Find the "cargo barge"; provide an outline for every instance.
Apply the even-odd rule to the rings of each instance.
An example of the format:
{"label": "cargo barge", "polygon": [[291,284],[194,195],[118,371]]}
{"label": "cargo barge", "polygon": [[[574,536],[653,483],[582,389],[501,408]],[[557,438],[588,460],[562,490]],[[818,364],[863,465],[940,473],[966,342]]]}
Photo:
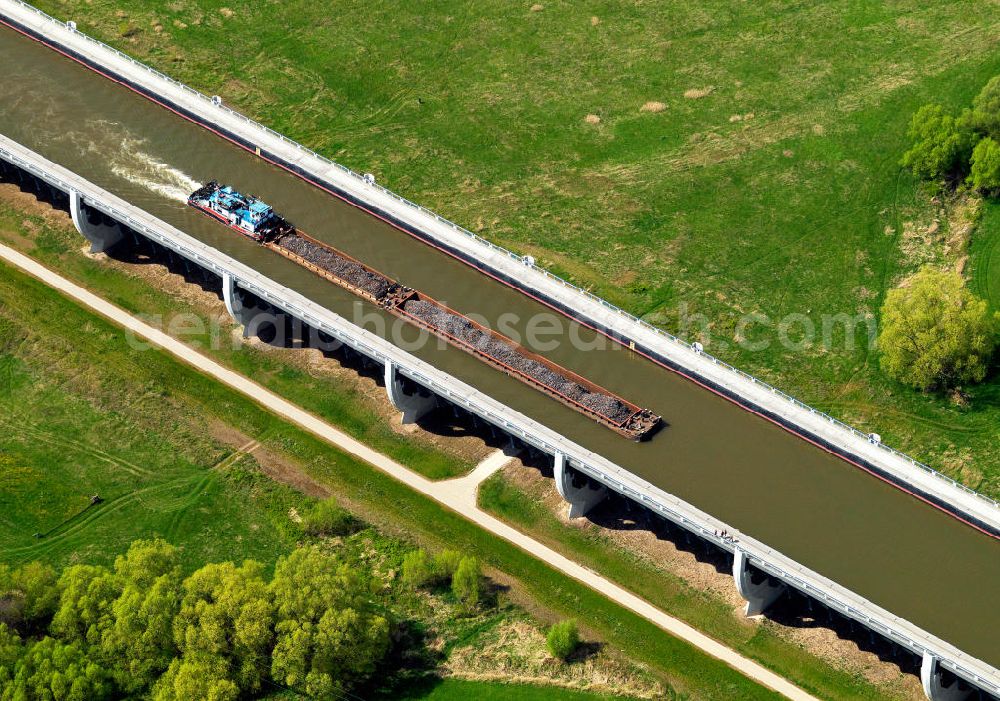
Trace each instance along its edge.
{"label": "cargo barge", "polygon": [[648,438],[661,424],[661,417],[622,398],[579,375],[521,346],[510,338],[479,324],[428,296],[405,286],[350,256],[300,231],[256,197],[242,195],[231,188],[212,181],[190,195],[189,204],[251,239],[376,305],[402,318],[578,411],[624,436],[639,441]]}

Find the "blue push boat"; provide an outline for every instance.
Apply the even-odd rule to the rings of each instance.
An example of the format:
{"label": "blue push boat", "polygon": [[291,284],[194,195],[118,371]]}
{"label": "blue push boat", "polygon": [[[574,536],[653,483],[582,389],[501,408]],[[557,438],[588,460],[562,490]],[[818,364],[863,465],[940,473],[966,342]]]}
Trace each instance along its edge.
{"label": "blue push boat", "polygon": [[258,242],[263,243],[294,231],[294,226],[275,212],[271,206],[253,196],[245,196],[228,185],[224,186],[215,181],[211,181],[191,194],[188,199],[188,204],[221,221],[238,232]]}

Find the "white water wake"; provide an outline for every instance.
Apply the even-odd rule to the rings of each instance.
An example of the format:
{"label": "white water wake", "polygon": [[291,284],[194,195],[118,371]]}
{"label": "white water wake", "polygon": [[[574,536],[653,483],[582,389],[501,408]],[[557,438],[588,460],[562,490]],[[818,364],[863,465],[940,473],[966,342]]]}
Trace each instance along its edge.
{"label": "white water wake", "polygon": [[84,149],[88,151],[101,154],[109,164],[113,173],[123,179],[160,195],[179,202],[186,202],[190,193],[199,188],[201,184],[179,169],[163,162],[142,148],[147,140],[135,137],[129,133],[120,124],[96,119]]}

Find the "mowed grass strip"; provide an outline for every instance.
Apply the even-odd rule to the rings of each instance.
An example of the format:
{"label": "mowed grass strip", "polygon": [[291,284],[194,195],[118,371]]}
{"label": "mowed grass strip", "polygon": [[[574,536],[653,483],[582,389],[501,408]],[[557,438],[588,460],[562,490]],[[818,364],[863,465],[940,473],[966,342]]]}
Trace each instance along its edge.
{"label": "mowed grass strip", "polygon": [[599,533],[577,529],[560,522],[544,505],[509,481],[502,473],[497,473],[481,485],[478,502],[482,508],[572,559],[603,574],[613,581],[742,653],[762,663],[821,698],[836,699],[895,699],[894,692],[883,686],[875,686],[859,675],[839,670],[796,644],[780,637],[763,625],[742,625],[735,619],[731,605],[710,592],[696,589],[675,574],[658,567],[616,545]]}
{"label": "mowed grass strip", "polygon": [[[4,355],[26,362],[13,348],[23,348],[28,338],[37,338],[38,348],[55,348],[47,357],[61,359],[64,375],[53,374],[54,383],[88,383],[87,402],[96,404],[148,402],[151,409],[162,403],[178,403],[205,421],[219,421],[260,442],[264,446],[292,458],[367,521],[389,533],[402,534],[434,547],[454,547],[476,554],[484,564],[509,576],[532,608],[550,617],[577,617],[588,634],[595,635],[633,659],[643,663],[695,699],[773,699],[777,695],[590,590],[377,471],[274,416],[261,407],[156,350],[135,350],[126,343],[123,332],[65,299],[47,287],[5,265],[0,265],[0,302],[5,320]],[[142,511],[114,519],[115,543],[162,534],[163,525],[141,520]],[[239,520],[242,515],[206,504],[202,510],[206,524],[222,525],[223,520]],[[17,524],[17,546],[29,542],[40,518]],[[14,392],[21,386],[17,369],[5,374],[7,391]],[[75,503],[50,516],[62,519],[76,507]],[[233,536],[249,554],[258,548]],[[191,495],[183,491],[168,498],[179,501]],[[29,493],[16,501],[30,509]],[[253,524],[245,521],[232,525],[240,530]],[[65,552],[61,561],[73,561],[73,553]],[[223,502],[229,495],[224,491],[218,495]],[[107,546],[98,542],[95,552]],[[38,470],[36,480],[45,476]]]}
{"label": "mowed grass strip", "polygon": [[1000,202],[986,202],[971,251],[971,287],[976,294],[988,302],[992,310],[1000,312]]}
{"label": "mowed grass strip", "polygon": [[[918,230],[941,212],[898,165],[910,116],[922,104],[934,101],[959,110],[1000,67],[1000,19],[988,4],[971,0],[881,3],[712,0],[701,5],[673,0],[624,6],[598,2],[444,2],[415,6],[390,0],[354,0],[330,6],[300,1],[225,6],[221,0],[91,0],[39,0],[39,6],[209,94],[215,94],[265,123],[492,239],[534,257],[555,271],[777,385],[817,407],[870,431],[976,489],[1000,497],[1000,449],[993,430],[1000,418],[996,376],[961,403],[922,395],[884,379],[865,341],[782,345],[777,327],[788,314],[802,314],[820,330],[823,315],[877,316],[884,293],[921,262],[905,252],[905,225]],[[740,317],[751,312],[768,316],[769,324],[752,324],[752,336],[767,346],[753,350],[737,344]],[[684,321],[702,313],[709,327]],[[790,334],[797,342],[803,321]]]}
{"label": "mowed grass strip", "polygon": [[124,341],[120,334],[79,314],[43,289],[22,286],[26,281],[3,269],[0,285],[0,560],[15,565],[38,559],[58,566],[80,562],[107,564],[135,539],[160,535],[181,546],[183,562],[191,570],[208,561],[255,559],[272,562],[295,543],[296,533],[287,517],[289,509],[303,504],[305,496],[261,476],[252,459],[211,438],[198,404],[168,388],[168,377],[143,364],[143,358],[115,352],[114,345]]}

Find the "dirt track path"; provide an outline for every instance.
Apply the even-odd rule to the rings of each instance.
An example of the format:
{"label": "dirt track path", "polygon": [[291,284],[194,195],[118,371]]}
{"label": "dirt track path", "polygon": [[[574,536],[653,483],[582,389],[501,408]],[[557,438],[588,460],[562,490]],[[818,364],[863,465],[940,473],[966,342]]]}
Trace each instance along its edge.
{"label": "dirt track path", "polygon": [[773,672],[655,607],[646,601],[479,509],[476,502],[477,485],[503,463],[497,459],[489,462],[485,470],[477,470],[463,478],[441,482],[433,482],[368,447],[324,421],[237,373],[219,364],[176,339],[140,321],[131,315],[7,246],[0,244],[0,257],[79,303],[255,401],[264,407],[341,449],[370,464],[420,493],[431,498],[497,536],[513,544],[557,570],[581,582],[668,632],[729,665],[759,683],[795,701],[816,701],[816,699]]}

